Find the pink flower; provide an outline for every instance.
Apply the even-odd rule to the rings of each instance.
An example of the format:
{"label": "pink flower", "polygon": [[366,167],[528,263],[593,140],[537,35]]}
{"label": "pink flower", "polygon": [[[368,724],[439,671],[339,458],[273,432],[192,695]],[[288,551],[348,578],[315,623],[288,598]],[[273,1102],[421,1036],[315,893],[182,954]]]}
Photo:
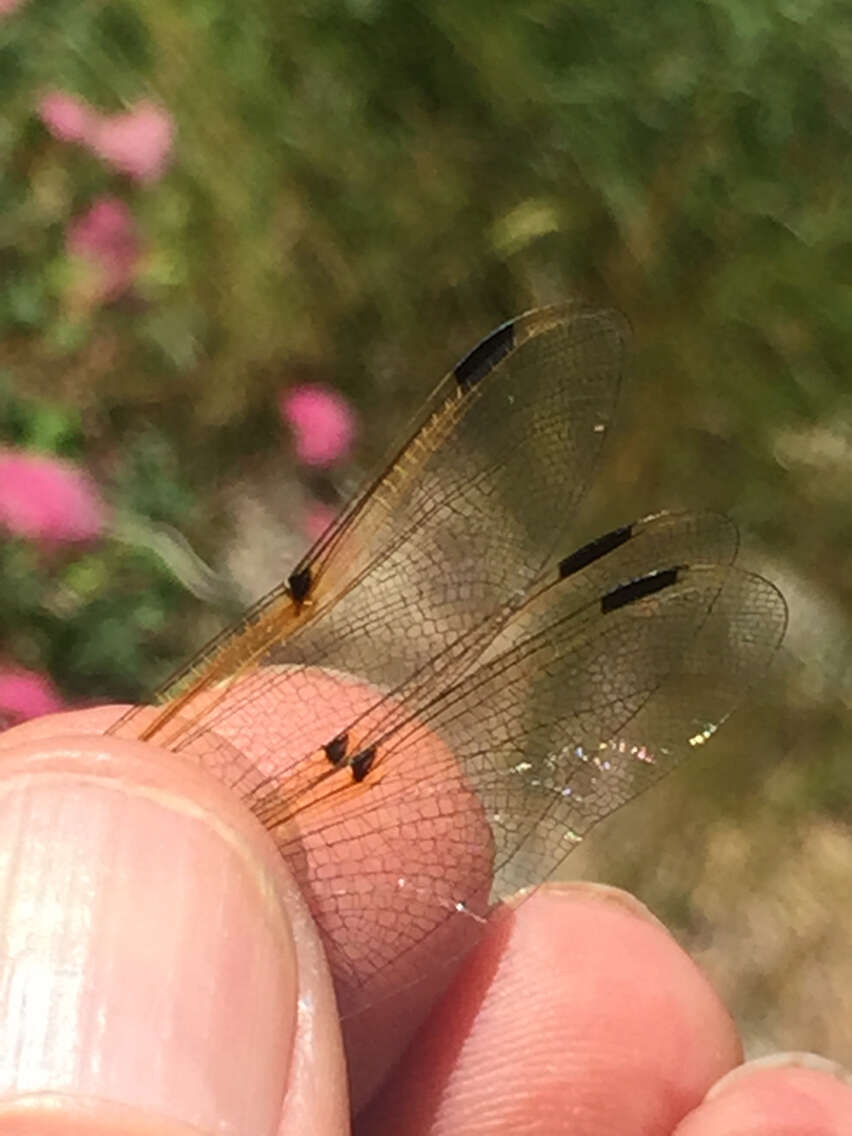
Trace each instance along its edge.
{"label": "pink flower", "polygon": [[[152,102],[143,99],[128,111],[110,115],[101,115],[80,99],[63,91],[51,91],[43,95],[39,104],[39,115],[51,134],[60,141],[80,143],[117,170],[138,181],[149,182],[158,179],[163,173],[172,147],[174,130],[173,121],[166,111]],[[1,5],[9,0],[0,0]]]}
{"label": "pink flower", "polygon": [[31,671],[20,668],[0,668],[0,730],[25,720],[46,714],[58,712],[65,708],[65,703],[48,678]]}
{"label": "pink flower", "polygon": [[55,542],[78,542],[91,540],[99,534],[104,524],[104,507],[98,491],[87,475],[74,465],[63,460],[9,449],[0,449],[0,525],[19,537]]}
{"label": "pink flower", "polygon": [[306,535],[312,543],[318,540],[335,519],[336,511],[323,504],[314,502],[307,510],[302,521],[302,526]]}
{"label": "pink flower", "polygon": [[134,179],[144,182],[156,181],[164,172],[173,141],[173,121],[166,111],[149,101],[140,101],[131,111],[93,119],[86,132],[85,144],[105,162]]}
{"label": "pink flower", "polygon": [[102,195],[83,215],[71,221],[66,234],[66,243],[69,253],[84,262],[91,271],[90,286],[93,300],[102,302],[114,299],[126,291],[132,282],[139,255],[139,247],[132,215],[126,204],[118,198]]}
{"label": "pink flower", "polygon": [[348,402],[338,392],[319,384],[302,384],[282,393],[279,397],[279,412],[294,434],[296,454],[306,465],[327,466],[345,457],[350,449],[356,430],[355,416]]}
{"label": "pink flower", "polygon": [[10,15],[26,1],[24,0],[0,0],[0,17]]}
{"label": "pink flower", "polygon": [[84,101],[62,91],[52,91],[43,95],[39,103],[39,114],[46,127],[56,139],[66,142],[82,142],[97,117]]}

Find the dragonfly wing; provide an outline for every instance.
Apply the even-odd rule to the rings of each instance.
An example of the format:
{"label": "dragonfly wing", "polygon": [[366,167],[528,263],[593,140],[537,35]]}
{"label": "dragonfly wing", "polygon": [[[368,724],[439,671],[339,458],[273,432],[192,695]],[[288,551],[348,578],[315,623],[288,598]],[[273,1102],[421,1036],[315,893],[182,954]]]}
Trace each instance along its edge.
{"label": "dragonfly wing", "polygon": [[[622,526],[578,549],[558,563],[552,578],[559,583],[560,602],[566,610],[591,603],[618,585],[653,570],[661,564],[702,562],[730,565],[738,549],[738,531],[731,520],[720,514],[707,511],[698,513],[662,513]],[[530,591],[525,600],[517,598],[493,610],[448,645],[438,649],[420,666],[409,665],[402,680],[389,688],[375,686],[374,699],[347,718],[347,700],[341,698],[339,732],[350,737],[386,733],[402,720],[422,714],[427,704],[462,675],[495,654],[505,652],[524,632],[537,605],[529,603]],[[196,724],[183,732],[175,748],[198,750],[201,735],[208,734],[208,749],[216,746],[212,731],[225,736],[235,728],[243,731],[274,697],[275,688],[284,682],[292,686],[299,671],[301,696],[308,705],[317,705],[323,698],[324,680],[316,668],[341,670],[320,655],[316,666],[307,665],[313,656],[307,654],[305,663],[263,666],[240,679],[239,689],[198,717]],[[305,723],[301,715],[293,715],[286,721],[267,722],[269,741],[277,756],[272,761],[282,781],[313,750],[334,738],[311,736],[306,748]],[[235,773],[225,779],[243,794],[263,779],[256,770],[224,747],[218,766],[224,772],[229,762]],[[400,617],[396,622],[397,635],[404,638],[409,631],[419,632],[419,623]],[[274,800],[279,790],[274,784],[270,792]],[[538,585],[540,590],[550,589],[551,582]]]}
{"label": "dragonfly wing", "polygon": [[[254,801],[310,898],[315,916],[327,935],[331,959],[345,1007],[357,1009],[372,1002],[376,991],[413,981],[428,959],[458,947],[501,895],[546,878],[590,827],[664,776],[706,740],[737,705],[774,655],[786,624],[786,607],[777,589],[760,577],[724,566],[673,566],[621,585],[580,608],[570,575],[540,592],[511,619],[502,635],[511,646],[424,703],[422,715],[397,718],[389,733],[380,723],[362,739],[363,752],[373,751],[363,785],[355,785],[351,765],[333,771],[341,792],[330,787],[321,799],[302,794],[277,817],[268,809],[279,786],[267,784]],[[335,862],[334,847],[346,853]]]}
{"label": "dragonfly wing", "polygon": [[[186,711],[196,695],[263,664],[325,665],[349,671],[377,683],[395,683],[534,580],[569,525],[592,475],[618,394],[629,339],[625,322],[617,313],[565,304],[530,312],[497,329],[444,378],[416,421],[410,436],[383,473],[350,507],[281,586],[258,603],[238,625],[221,635],[164,688],[158,700],[172,702],[161,723]],[[144,737],[157,738],[157,724],[147,727]]]}
{"label": "dragonfly wing", "polygon": [[[742,701],[750,686],[763,674],[777,651],[786,627],[787,607],[776,587],[759,576],[735,569],[700,566],[663,570],[617,588],[601,601],[599,612],[563,640],[556,602],[555,620],[491,666],[478,693],[497,700],[505,743],[498,756],[491,748],[484,764],[469,740],[474,769],[468,774],[492,822],[495,847],[494,900],[548,876],[595,824],[663,778],[711,737]],[[462,721],[455,720],[449,729],[468,734],[473,706]],[[647,583],[664,585],[660,591],[642,594]],[[453,752],[462,753],[466,743],[455,743]]]}
{"label": "dragonfly wing", "polygon": [[315,571],[318,604],[325,589],[340,595],[327,620],[314,620],[270,653],[269,661],[335,666],[387,686],[399,681],[535,580],[572,521],[595,465],[618,393],[626,346],[626,330],[618,315],[568,306],[531,313],[492,335],[453,371],[454,391],[419,432],[363,508],[348,537],[319,555]]}

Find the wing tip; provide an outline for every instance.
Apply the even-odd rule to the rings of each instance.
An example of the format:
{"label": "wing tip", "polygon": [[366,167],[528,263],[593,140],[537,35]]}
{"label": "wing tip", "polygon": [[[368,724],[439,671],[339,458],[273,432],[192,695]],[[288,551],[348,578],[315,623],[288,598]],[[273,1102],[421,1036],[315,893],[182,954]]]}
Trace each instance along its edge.
{"label": "wing tip", "polygon": [[486,336],[456,364],[452,372],[460,388],[466,391],[476,386],[509,354],[528,340],[560,327],[572,326],[577,332],[581,328],[609,336],[616,344],[619,351],[625,353],[632,338],[631,326],[625,316],[615,309],[592,307],[578,300],[568,300],[526,311],[500,325]]}

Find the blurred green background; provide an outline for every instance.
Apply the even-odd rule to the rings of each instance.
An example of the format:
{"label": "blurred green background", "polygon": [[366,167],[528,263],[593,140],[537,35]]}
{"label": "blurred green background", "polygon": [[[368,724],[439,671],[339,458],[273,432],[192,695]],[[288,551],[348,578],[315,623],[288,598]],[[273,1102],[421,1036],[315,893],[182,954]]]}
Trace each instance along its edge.
{"label": "blurred green background", "polygon": [[[437,377],[492,326],[523,309],[573,294],[620,308],[634,325],[636,348],[630,386],[577,537],[662,507],[721,507],[744,529],[746,562],[778,582],[791,604],[791,630],[780,666],[739,721],[685,773],[600,829],[568,866],[629,886],[663,913],[729,998],[753,1050],[812,1047],[852,1064],[850,632],[852,605],[852,193],[852,9],[832,0],[717,0],[635,3],[355,0],[299,3],[139,0],[5,0],[0,15],[0,445],[73,460],[92,477],[110,512],[100,539],[55,550],[7,533],[0,544],[0,662],[48,676],[67,702],[142,699],[238,607],[284,576],[306,544],[304,518],[312,500],[333,504],[357,483]],[[59,91],[109,116],[153,102],[175,131],[163,169],[142,178],[49,128],[43,99]],[[299,464],[275,406],[281,391],[304,380],[331,384],[355,406],[362,426],[352,458],[318,474]],[[126,206],[134,241],[132,280],[107,294],[93,287],[71,235],[76,220],[105,196]]]}

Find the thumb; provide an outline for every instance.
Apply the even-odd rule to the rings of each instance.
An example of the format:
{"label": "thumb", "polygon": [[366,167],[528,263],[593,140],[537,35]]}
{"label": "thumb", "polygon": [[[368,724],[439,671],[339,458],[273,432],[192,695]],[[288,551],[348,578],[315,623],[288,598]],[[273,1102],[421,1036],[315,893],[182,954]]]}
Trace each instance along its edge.
{"label": "thumb", "polygon": [[200,767],[140,742],[101,735],[116,711],[95,710],[44,718],[0,736],[0,1107],[2,1132],[186,1132],[267,1136],[309,1131],[320,1136],[347,1131],[345,1074],[334,997],[319,940],[280,857],[266,833],[230,793]]}

